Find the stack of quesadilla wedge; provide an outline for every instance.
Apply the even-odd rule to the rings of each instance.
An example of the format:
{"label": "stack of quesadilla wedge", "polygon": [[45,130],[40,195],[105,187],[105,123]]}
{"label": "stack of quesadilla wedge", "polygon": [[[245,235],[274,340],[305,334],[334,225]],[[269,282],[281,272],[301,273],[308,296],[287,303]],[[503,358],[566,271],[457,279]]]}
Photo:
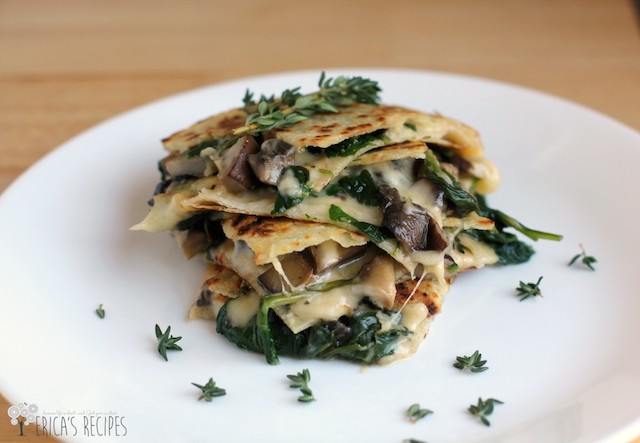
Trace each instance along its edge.
{"label": "stack of quesadilla wedge", "polygon": [[[201,290],[188,315],[217,321],[217,331],[241,348],[263,353],[269,363],[277,363],[279,354],[308,358],[339,358],[368,363],[387,363],[413,355],[426,335],[432,318],[438,313],[455,274],[495,263],[516,263],[528,260],[534,250],[502,229],[510,224],[499,217],[505,214],[487,207],[481,195],[494,190],[500,181],[495,166],[484,157],[483,147],[476,130],[444,116],[378,104],[376,83],[373,97],[359,97],[347,88],[363,78],[326,80],[321,76],[320,91],[302,96],[297,89],[285,91],[279,99],[262,97],[256,104],[248,93],[243,107],[210,117],[163,140],[168,155],[158,163],[162,176],[147,217],[133,228],[152,232],[171,230],[187,257],[203,256],[209,263]],[[323,86],[348,85],[341,96],[322,95]]]}

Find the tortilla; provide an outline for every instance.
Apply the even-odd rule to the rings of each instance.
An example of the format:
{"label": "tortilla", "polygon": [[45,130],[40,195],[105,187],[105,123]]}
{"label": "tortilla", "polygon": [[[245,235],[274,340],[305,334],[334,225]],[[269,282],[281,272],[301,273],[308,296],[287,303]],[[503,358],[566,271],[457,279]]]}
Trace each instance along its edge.
{"label": "tortilla", "polygon": [[364,235],[343,229],[332,225],[303,221],[298,221],[285,218],[264,218],[253,216],[236,215],[225,220],[221,223],[225,234],[229,239],[245,241],[255,255],[255,264],[260,265],[271,263],[280,256],[293,252],[298,252],[321,243],[331,238],[345,248],[367,244],[367,239]]}
{"label": "tortilla", "polygon": [[185,129],[178,131],[162,140],[163,145],[168,151],[178,153],[183,153],[195,146],[206,141],[211,141],[230,134],[233,129],[243,125],[246,119],[246,112],[240,109],[234,109],[204,119]]}

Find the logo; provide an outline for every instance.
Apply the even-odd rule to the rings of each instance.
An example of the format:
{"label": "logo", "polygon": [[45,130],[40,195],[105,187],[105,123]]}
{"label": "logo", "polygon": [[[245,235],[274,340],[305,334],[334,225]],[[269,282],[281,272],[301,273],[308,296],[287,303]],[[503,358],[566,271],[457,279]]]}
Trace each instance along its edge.
{"label": "logo", "polygon": [[114,411],[103,412],[94,410],[70,411],[54,411],[40,410],[37,405],[24,402],[8,408],[7,413],[13,426],[19,425],[19,436],[26,436],[24,427],[35,422],[35,436],[71,437],[79,435],[86,437],[115,437],[126,436],[128,431],[125,422],[125,417]]}
{"label": "logo", "polygon": [[24,427],[30,424],[35,422],[36,418],[36,414],[38,411],[38,406],[34,404],[20,403],[21,404],[10,406],[7,412],[11,420],[11,425],[19,425],[20,429],[20,436],[24,436]]}

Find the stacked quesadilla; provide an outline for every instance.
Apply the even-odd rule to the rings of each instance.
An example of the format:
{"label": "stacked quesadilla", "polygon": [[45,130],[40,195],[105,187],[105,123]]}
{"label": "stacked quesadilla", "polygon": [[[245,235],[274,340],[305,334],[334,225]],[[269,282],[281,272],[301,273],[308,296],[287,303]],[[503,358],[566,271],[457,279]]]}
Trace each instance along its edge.
{"label": "stacked quesadilla", "polygon": [[477,131],[451,118],[379,103],[377,83],[360,77],[327,79],[322,74],[318,91],[304,95],[296,88],[254,101],[252,93],[245,94],[244,106],[210,117],[162,140],[168,155],[159,162],[161,177],[148,216],[134,228],[153,232],[171,230],[187,257],[203,256],[209,263],[200,293],[190,312],[190,317],[216,320],[218,332],[241,348],[263,353],[269,363],[277,363],[279,354],[308,358],[339,358],[368,363],[386,363],[413,355],[424,338],[433,317],[439,313],[450,284],[459,272],[497,263],[518,263],[528,260],[534,250],[503,229],[512,226],[535,239],[548,234],[529,230],[503,213],[487,207],[482,196],[499,186],[498,169],[486,158]]}

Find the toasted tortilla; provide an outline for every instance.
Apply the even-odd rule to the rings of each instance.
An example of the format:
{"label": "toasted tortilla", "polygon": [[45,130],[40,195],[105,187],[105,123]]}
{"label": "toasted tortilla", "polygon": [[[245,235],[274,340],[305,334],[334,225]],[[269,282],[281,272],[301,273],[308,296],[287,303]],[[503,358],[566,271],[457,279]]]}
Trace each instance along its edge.
{"label": "toasted tortilla", "polygon": [[246,112],[241,109],[233,109],[202,120],[187,128],[179,131],[162,140],[164,148],[171,152],[183,153],[195,146],[203,142],[216,139],[230,134],[232,130],[243,125],[246,119]]}
{"label": "toasted tortilla", "polygon": [[360,156],[350,163],[349,166],[362,166],[404,159],[406,158],[423,159],[426,157],[425,152],[427,148],[426,144],[423,142],[405,142],[386,146],[370,151]]}
{"label": "toasted tortilla", "polygon": [[326,148],[358,135],[370,133],[383,128],[390,128],[401,123],[402,114],[397,112],[400,108],[388,106],[379,106],[363,104],[355,104],[340,108],[338,113],[319,113],[292,126],[274,131],[275,137],[299,148],[310,146],[321,148]]}
{"label": "toasted tortilla", "polygon": [[225,235],[230,239],[244,241],[254,253],[256,265],[261,265],[271,263],[278,257],[289,253],[302,251],[308,247],[317,245],[329,239],[336,241],[344,248],[363,245],[368,242],[367,238],[361,234],[343,229],[333,225],[281,218],[269,218],[252,216],[236,215],[224,220],[222,224]]}
{"label": "toasted tortilla", "polygon": [[[457,121],[438,114],[431,114],[420,112],[397,106],[381,105],[355,104],[339,108],[339,113],[318,113],[307,119],[286,128],[278,129],[273,131],[274,136],[298,148],[308,147],[327,148],[355,136],[370,133],[380,129],[387,129],[386,136],[394,143],[409,141],[419,141],[437,143],[458,149],[464,157],[474,158],[482,156],[483,147],[478,134],[475,130]],[[239,108],[223,112],[200,121],[185,129],[178,131],[162,140],[165,149],[171,152],[182,153],[203,142],[230,135],[234,129],[241,127],[245,124],[247,113]]]}

